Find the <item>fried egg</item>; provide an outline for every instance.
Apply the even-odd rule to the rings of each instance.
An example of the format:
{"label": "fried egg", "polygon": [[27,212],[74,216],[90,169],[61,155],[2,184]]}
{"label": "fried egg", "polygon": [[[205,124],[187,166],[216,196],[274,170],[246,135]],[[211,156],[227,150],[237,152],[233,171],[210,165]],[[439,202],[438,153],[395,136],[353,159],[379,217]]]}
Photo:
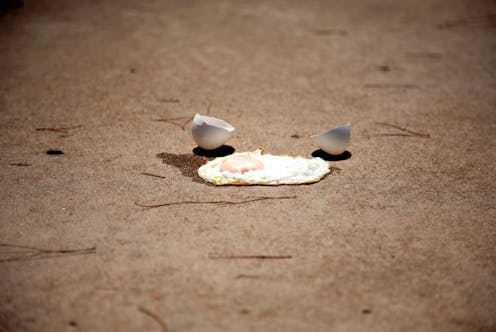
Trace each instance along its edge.
{"label": "fried egg", "polygon": [[313,183],[318,181],[330,172],[330,163],[320,158],[311,158],[284,156],[263,154],[263,149],[261,148],[253,152],[242,152],[223,157],[219,157],[212,160],[203,165],[198,169],[198,173],[201,178],[216,185],[273,185]]}

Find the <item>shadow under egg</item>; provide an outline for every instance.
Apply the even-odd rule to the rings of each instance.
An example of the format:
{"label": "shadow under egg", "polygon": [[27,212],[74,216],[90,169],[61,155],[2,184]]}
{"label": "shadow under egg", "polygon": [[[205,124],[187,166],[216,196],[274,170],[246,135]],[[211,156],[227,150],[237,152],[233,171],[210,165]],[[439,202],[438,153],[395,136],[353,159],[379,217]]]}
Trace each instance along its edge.
{"label": "shadow under egg", "polygon": [[232,146],[226,145],[222,145],[222,146],[216,149],[212,150],[206,150],[202,148],[198,147],[196,147],[192,150],[194,154],[203,157],[211,158],[222,157],[232,154],[236,151],[235,150]]}
{"label": "shadow under egg", "polygon": [[339,155],[331,155],[327,153],[320,149],[318,149],[311,153],[312,157],[319,157],[327,161],[340,161],[349,159],[353,155],[348,151],[346,151]]}

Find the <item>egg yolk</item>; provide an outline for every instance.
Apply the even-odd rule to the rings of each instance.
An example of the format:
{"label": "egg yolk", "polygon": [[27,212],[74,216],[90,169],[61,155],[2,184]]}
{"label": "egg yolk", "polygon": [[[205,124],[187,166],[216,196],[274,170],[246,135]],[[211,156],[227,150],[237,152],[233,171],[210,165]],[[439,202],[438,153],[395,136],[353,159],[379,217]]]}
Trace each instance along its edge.
{"label": "egg yolk", "polygon": [[262,162],[256,158],[249,156],[242,155],[236,156],[229,157],[224,160],[221,165],[221,170],[233,173],[243,173],[254,170],[263,170],[264,166]]}

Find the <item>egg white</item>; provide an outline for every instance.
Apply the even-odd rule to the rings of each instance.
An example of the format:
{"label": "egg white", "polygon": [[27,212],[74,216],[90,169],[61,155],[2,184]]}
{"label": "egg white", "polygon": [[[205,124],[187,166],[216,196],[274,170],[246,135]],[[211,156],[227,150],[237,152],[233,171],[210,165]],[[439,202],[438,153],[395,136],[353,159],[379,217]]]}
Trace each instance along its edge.
{"label": "egg white", "polygon": [[[198,173],[201,178],[216,185],[269,185],[300,184],[317,182],[330,172],[330,163],[320,158],[311,158],[284,156],[266,154],[262,154],[261,149],[254,152],[247,152],[237,153],[224,157],[219,157],[206,163],[198,169]],[[261,161],[264,165],[264,170],[254,170],[243,173],[235,173],[221,170],[221,164],[225,159],[236,155],[245,155],[253,157]]]}

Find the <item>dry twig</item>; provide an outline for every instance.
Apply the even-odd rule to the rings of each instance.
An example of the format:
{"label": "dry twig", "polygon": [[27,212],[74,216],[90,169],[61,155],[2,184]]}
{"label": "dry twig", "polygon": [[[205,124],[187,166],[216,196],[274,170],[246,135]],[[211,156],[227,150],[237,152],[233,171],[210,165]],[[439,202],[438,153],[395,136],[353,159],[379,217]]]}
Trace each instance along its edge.
{"label": "dry twig", "polygon": [[180,100],[176,98],[161,98],[160,101],[164,103],[180,103]]}
{"label": "dry twig", "polygon": [[407,133],[408,134],[402,133],[395,133],[383,134],[380,136],[397,136],[410,137],[415,136],[425,138],[430,138],[430,134],[416,132],[400,126],[384,122],[376,122],[376,124],[388,127],[394,128]]}
{"label": "dry twig", "polygon": [[296,196],[275,196],[271,197],[267,196],[263,196],[261,197],[257,197],[244,200],[240,201],[182,201],[150,205],[141,204],[135,201],[135,205],[145,208],[154,208],[166,206],[176,205],[199,204],[208,204],[227,205],[231,205],[244,204],[259,201],[265,200],[288,199],[296,199]]}
{"label": "dry twig", "polygon": [[208,255],[209,259],[291,259],[293,255],[226,255],[210,254]]}
{"label": "dry twig", "polygon": [[145,314],[155,320],[160,326],[163,332],[167,332],[168,331],[168,327],[166,323],[156,314],[145,308],[139,305],[138,310],[141,312]]}
{"label": "dry twig", "polygon": [[16,166],[22,166],[20,167],[26,166],[30,166],[33,164],[22,162],[18,162],[20,163],[12,163],[9,165]]}
{"label": "dry twig", "polygon": [[[174,118],[166,118],[154,119],[154,121],[159,122],[164,122],[172,124],[179,127],[184,131],[186,127],[187,124],[192,121],[193,118],[189,117],[178,117]],[[186,118],[186,121],[180,122],[176,122],[179,120],[185,120]]]}
{"label": "dry twig", "polygon": [[263,277],[259,275],[240,274],[239,274],[235,276],[235,279],[260,279]]}
{"label": "dry twig", "polygon": [[63,133],[67,133],[68,130],[77,129],[82,127],[82,125],[76,125],[78,126],[66,127],[56,127],[40,128],[36,128],[36,131],[49,131]]}
{"label": "dry twig", "polygon": [[369,88],[391,88],[410,89],[419,89],[419,86],[414,84],[407,84],[387,83],[368,83],[370,84],[365,84],[364,87]]}
{"label": "dry twig", "polygon": [[427,59],[439,59],[443,56],[442,55],[441,53],[433,52],[408,52],[406,55],[411,58],[415,58],[422,59],[422,58]]}
{"label": "dry twig", "polygon": [[96,247],[85,248],[81,249],[61,249],[57,250],[45,249],[27,246],[4,243],[0,243],[0,247],[8,248],[21,249],[23,250],[12,250],[0,251],[0,255],[4,255],[8,256],[4,258],[0,258],[0,263],[6,262],[17,261],[23,261],[39,259],[43,259],[59,257],[64,256],[77,255],[92,254],[96,252]]}
{"label": "dry twig", "polygon": [[162,178],[166,178],[163,176],[154,174],[145,172],[144,172],[140,174],[153,177]]}
{"label": "dry twig", "polygon": [[343,36],[347,35],[347,31],[343,29],[332,28],[328,28],[326,29],[317,29],[312,32],[316,35],[324,36],[333,35],[338,35]]}

